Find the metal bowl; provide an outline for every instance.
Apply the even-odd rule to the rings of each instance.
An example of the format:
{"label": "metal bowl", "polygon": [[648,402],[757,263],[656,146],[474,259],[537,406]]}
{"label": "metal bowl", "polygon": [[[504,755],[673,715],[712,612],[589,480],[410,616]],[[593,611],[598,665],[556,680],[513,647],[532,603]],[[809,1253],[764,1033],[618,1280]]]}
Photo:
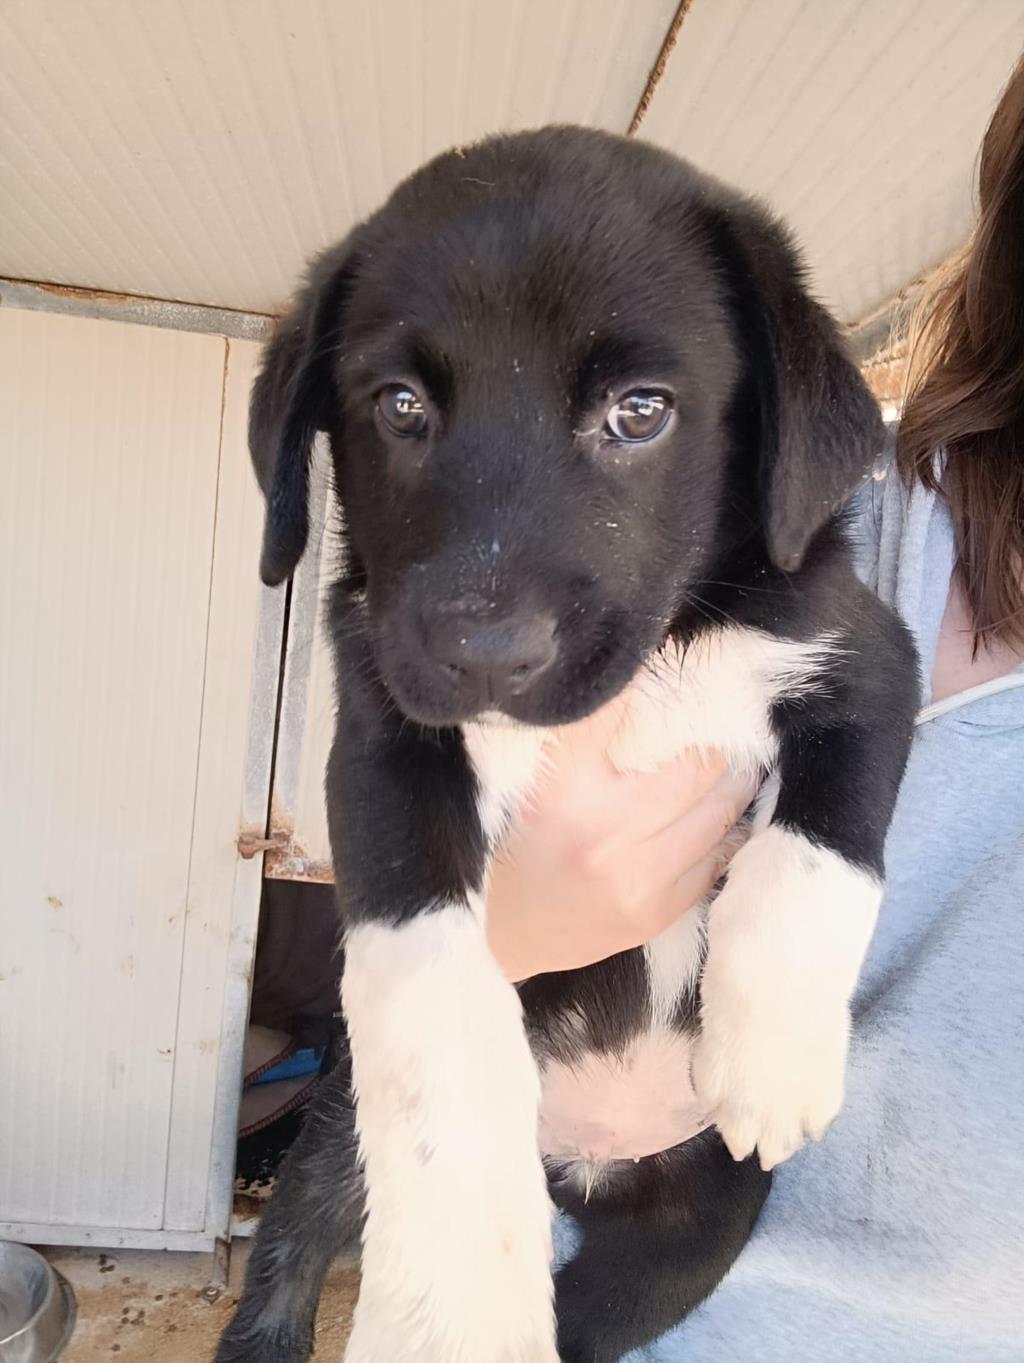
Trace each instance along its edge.
{"label": "metal bowl", "polygon": [[52,1363],[59,1358],[72,1334],[76,1317],[75,1298],[70,1285],[41,1255],[23,1244],[0,1240],[0,1363]]}

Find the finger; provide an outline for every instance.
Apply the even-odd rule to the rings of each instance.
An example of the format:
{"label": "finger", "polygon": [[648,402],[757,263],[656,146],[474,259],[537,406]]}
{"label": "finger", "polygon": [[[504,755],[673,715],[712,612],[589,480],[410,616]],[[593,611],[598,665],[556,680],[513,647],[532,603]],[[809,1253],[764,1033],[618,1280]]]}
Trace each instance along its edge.
{"label": "finger", "polygon": [[609,771],[616,774],[621,789],[653,792],[653,798],[683,803],[689,798],[690,805],[725,775],[727,768],[725,760],[717,750],[688,748],[654,770],[620,772],[612,763],[608,754],[603,755]]}
{"label": "finger", "polygon": [[746,807],[747,784],[730,775],[692,809],[642,842],[637,853],[646,869],[645,879],[650,890],[671,884],[700,862],[714,853]]}
{"label": "finger", "polygon": [[712,853],[690,868],[673,883],[671,890],[672,901],[676,906],[678,914],[686,911],[702,901],[709,895],[722,874],[722,860],[720,852],[717,847]]}
{"label": "finger", "polygon": [[716,852],[685,872],[667,887],[661,887],[641,902],[631,916],[636,929],[634,945],[643,945],[667,930],[684,914],[707,897],[721,873],[719,856]]}
{"label": "finger", "polygon": [[593,848],[603,860],[614,863],[623,847],[633,847],[685,816],[724,781],[731,781],[721,758],[712,753],[707,762],[693,749],[687,754],[655,772],[620,774],[604,754],[589,754],[586,758],[560,767],[552,783],[545,785],[532,802],[527,816],[532,823],[551,817],[581,843]]}
{"label": "finger", "polygon": [[691,817],[706,803],[716,801],[720,802],[724,821],[723,836],[728,832],[748,807],[756,795],[759,783],[749,776],[726,769],[694,799],[679,799],[679,810],[672,810],[670,801],[666,801],[666,815],[652,832],[659,833],[676,821]]}
{"label": "finger", "polygon": [[734,784],[724,787],[722,794],[707,798],[701,806],[631,849],[628,861],[623,860],[620,843],[599,847],[592,858],[615,870],[620,879],[629,878],[620,887],[622,902],[635,904],[633,916],[646,930],[648,941],[683,913],[703,900],[717,883],[742,840],[737,838],[733,825],[746,804],[746,792]]}
{"label": "finger", "polygon": [[715,754],[706,763],[695,752],[691,752],[654,772],[618,774],[609,769],[609,781],[604,808],[607,825],[621,837],[635,842],[645,840],[686,816],[729,777],[722,760]]}

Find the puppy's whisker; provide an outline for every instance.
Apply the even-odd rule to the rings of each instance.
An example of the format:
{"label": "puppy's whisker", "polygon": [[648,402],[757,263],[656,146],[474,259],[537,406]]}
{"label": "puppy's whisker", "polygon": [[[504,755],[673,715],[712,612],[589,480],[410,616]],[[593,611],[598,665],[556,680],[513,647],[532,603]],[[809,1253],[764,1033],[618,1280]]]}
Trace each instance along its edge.
{"label": "puppy's whisker", "polygon": [[780,595],[785,591],[788,584],[791,591],[791,584],[786,583],[770,587],[760,587],[745,583],[739,583],[721,580],[701,578],[701,586],[710,587],[719,587],[735,590],[742,593],[752,592],[769,595]]}
{"label": "puppy's whisker", "polygon": [[737,628],[743,627],[732,614],[691,590],[687,594],[688,601],[695,606],[702,615],[712,623],[719,626],[725,622]]}
{"label": "puppy's whisker", "polygon": [[596,1179],[596,1166],[592,1160],[586,1160],[584,1167],[584,1178],[585,1182],[584,1195],[584,1203],[589,1204],[591,1196]]}

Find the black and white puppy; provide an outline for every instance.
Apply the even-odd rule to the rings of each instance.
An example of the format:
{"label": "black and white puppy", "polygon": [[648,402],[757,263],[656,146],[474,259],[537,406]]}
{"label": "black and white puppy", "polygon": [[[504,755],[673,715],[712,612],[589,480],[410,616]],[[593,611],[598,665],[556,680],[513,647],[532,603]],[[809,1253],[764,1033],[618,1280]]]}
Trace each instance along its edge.
{"label": "black and white puppy", "polygon": [[[881,901],[884,841],[909,745],[917,694],[914,653],[902,626],[856,581],[835,511],[868,474],[884,443],[878,412],[827,315],[808,295],[786,233],[758,206],[654,147],[594,132],[559,128],[497,139],[438,158],[401,185],[384,208],[320,260],[269,350],[252,399],[250,446],[268,506],[261,573],[272,584],[290,575],[306,545],[310,447],[318,431],[328,432],[347,564],[329,600],[340,711],[327,777],[329,823],[346,927],[343,1002],[352,1053],[323,1089],[263,1221],[241,1306],[217,1358],[282,1363],[306,1358],[323,1274],[336,1249],[361,1233],[363,1275],[348,1363],[608,1363],[672,1326],[712,1291],[744,1245],[767,1192],[770,1167],[825,1130],[841,1106],[850,998]],[[654,769],[689,745],[718,747],[735,767],[768,775],[750,834],[710,909],[694,910],[653,944],[588,969],[509,986],[483,936],[488,865],[559,727],[617,698],[622,710],[611,754],[622,769]],[[538,1150],[543,1086],[555,1070],[626,1069],[654,1053],[714,1124],[674,1148],[594,1168],[585,1149]],[[578,1220],[579,1253],[551,1274],[551,1201]]]}

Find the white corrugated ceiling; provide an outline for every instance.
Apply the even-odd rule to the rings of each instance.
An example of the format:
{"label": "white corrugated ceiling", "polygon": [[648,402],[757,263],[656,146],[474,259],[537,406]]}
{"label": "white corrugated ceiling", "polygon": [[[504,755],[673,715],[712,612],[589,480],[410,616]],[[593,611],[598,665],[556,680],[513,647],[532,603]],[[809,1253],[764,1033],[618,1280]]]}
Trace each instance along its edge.
{"label": "white corrugated ceiling", "polygon": [[[304,259],[373,208],[399,178],[436,150],[492,131],[568,120],[626,131],[677,8],[674,0],[112,0],[0,0],[0,271],[2,275],[264,312],[280,308]],[[1024,3],[1005,0],[692,0],[640,132],[771,200],[803,239],[819,291],[848,321],[862,318],[955,247],[970,229],[973,164],[986,119],[1024,41]]]}
{"label": "white corrugated ceiling", "polygon": [[821,294],[844,320],[856,321],[883,304],[915,276],[939,263],[968,237],[972,223],[975,161],[990,113],[1024,43],[1024,0],[759,0],[695,0],[642,127],[643,134],[680,152],[715,174],[767,197],[797,232]]}

